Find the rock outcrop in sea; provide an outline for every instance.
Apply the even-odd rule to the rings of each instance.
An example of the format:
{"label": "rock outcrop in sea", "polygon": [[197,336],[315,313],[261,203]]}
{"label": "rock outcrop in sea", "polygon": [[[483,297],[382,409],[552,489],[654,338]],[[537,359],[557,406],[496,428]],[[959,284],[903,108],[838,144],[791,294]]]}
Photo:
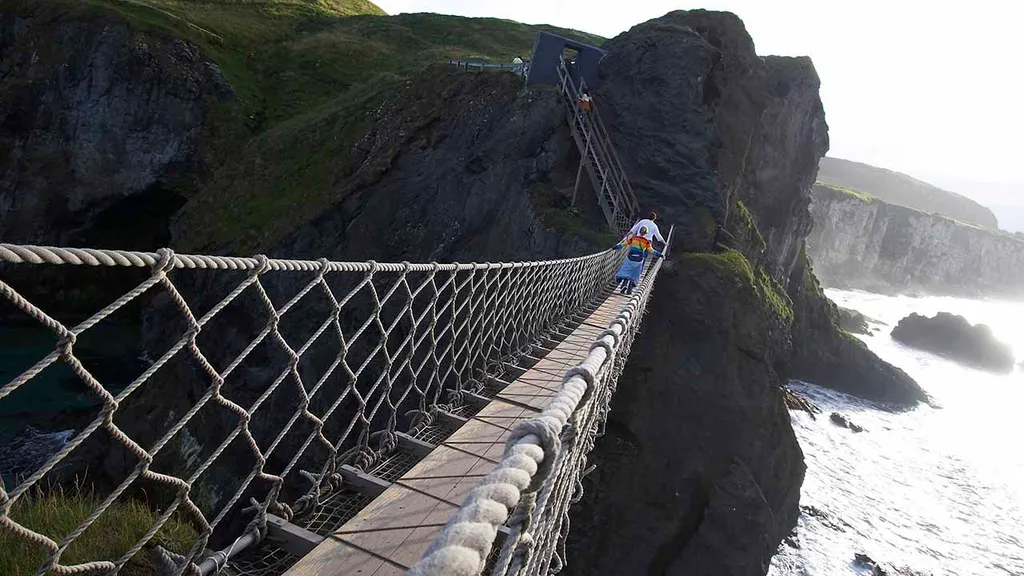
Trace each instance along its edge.
{"label": "rock outcrop in sea", "polygon": [[858,311],[841,307],[836,307],[839,313],[840,327],[845,330],[853,334],[860,334],[865,335],[870,333],[870,328],[868,324],[868,318],[863,314]]}
{"label": "rock outcrop in sea", "polygon": [[942,355],[967,365],[998,373],[1011,373],[1015,366],[1015,359],[1010,346],[997,340],[990,327],[984,324],[971,325],[964,317],[940,311],[933,317],[912,314],[902,319],[892,331],[892,338],[908,346]]}
{"label": "rock outcrop in sea", "polygon": [[806,243],[818,278],[828,287],[855,288],[884,293],[924,293],[973,297],[990,296],[1024,298],[1024,237],[972,225],[941,216],[887,203],[866,195],[822,185],[814,185],[811,209],[815,225]]}

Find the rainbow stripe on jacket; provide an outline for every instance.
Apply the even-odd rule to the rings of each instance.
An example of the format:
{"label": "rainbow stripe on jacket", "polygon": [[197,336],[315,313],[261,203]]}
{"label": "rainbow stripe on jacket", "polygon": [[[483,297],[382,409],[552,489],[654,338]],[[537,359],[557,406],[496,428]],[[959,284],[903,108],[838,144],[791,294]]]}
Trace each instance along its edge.
{"label": "rainbow stripe on jacket", "polygon": [[655,252],[650,241],[644,237],[639,235],[634,235],[617,245],[615,249],[625,248],[627,251],[627,259],[635,262],[640,261],[644,261],[648,255]]}

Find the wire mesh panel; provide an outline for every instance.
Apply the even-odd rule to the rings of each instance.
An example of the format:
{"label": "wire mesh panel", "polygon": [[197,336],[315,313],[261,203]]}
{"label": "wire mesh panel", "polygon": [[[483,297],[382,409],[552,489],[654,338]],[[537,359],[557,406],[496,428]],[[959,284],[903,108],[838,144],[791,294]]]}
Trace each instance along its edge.
{"label": "wire mesh panel", "polygon": [[315,533],[326,536],[334,532],[357,514],[372,498],[365,494],[351,490],[343,490],[326,499],[317,506],[315,511],[299,522],[300,526]]}
{"label": "wire mesh panel", "polygon": [[[515,423],[509,431],[503,455],[492,471],[479,481],[421,559],[408,573],[412,576],[444,576],[451,573],[537,576],[561,572],[564,565],[564,542],[569,529],[568,508],[582,496],[582,479],[587,469],[587,457],[603,429],[614,393],[662,261],[657,258],[646,272],[637,290],[614,316],[605,311],[601,315],[609,324],[592,343],[583,361],[565,371],[561,386],[547,402],[542,412]],[[499,539],[499,526],[507,528],[507,535]]]}
{"label": "wire mesh panel", "polygon": [[[466,416],[474,409],[463,396],[482,387],[489,373],[499,373],[506,359],[521,355],[555,326],[593,301],[609,283],[620,256],[613,252],[553,261],[486,264],[380,264],[178,255],[168,250],[153,253],[0,245],[0,317],[12,317],[44,335],[49,343],[0,388],[0,405],[48,386],[50,373],[60,371],[63,384],[86,405],[76,414],[74,430],[57,449],[0,485],[0,530],[39,552],[38,573],[75,574],[119,570],[138,556],[153,555],[171,572],[208,572],[224,567],[226,554],[209,557],[212,549],[236,551],[264,537],[268,512],[321,530],[346,514],[326,509],[345,490],[339,468],[343,464],[397,478],[413,464],[396,451],[399,430],[423,439],[439,439],[445,430],[437,421],[438,408]],[[33,283],[16,281],[15,268],[73,266],[85,290],[92,271],[100,282],[119,271],[133,276],[134,287],[80,318],[66,318],[33,302]],[[38,493],[88,470],[95,506],[67,532],[33,524],[23,509]],[[130,500],[150,510],[150,520],[128,547],[102,557],[82,557],[74,543]],[[141,318],[137,356],[116,363],[121,372],[111,377],[85,352],[87,343],[131,310]],[[288,557],[261,557],[251,570],[267,573]],[[167,537],[168,530],[181,525],[193,531],[185,546]],[[238,559],[235,570],[250,570]]]}

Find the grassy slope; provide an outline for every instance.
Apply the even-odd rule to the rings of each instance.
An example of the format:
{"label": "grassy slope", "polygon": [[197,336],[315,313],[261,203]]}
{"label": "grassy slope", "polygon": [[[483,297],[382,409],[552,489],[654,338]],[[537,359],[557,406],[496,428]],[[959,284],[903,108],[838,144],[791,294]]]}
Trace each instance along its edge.
{"label": "grassy slope", "polygon": [[[116,561],[142,538],[157,522],[157,516],[142,503],[127,499],[115,503],[62,554],[61,563],[67,565],[99,560]],[[60,538],[71,532],[100,505],[100,500],[90,495],[72,496],[59,489],[54,493],[46,495],[36,494],[24,496],[12,506],[11,517],[27,528],[50,536]],[[24,540],[5,530],[0,530],[0,574],[7,576],[28,576],[35,573],[46,557],[46,552],[43,547]],[[194,528],[173,515],[151,541],[179,553],[186,553],[199,536]],[[141,576],[157,573],[145,554],[140,552],[119,573],[128,576]]]}
{"label": "grassy slope", "polygon": [[826,157],[821,159],[818,175],[818,181],[839,187],[869,194],[891,204],[901,205],[921,211],[940,214],[950,218],[992,228],[997,228],[997,221],[990,209],[964,196],[937,187],[925,182],[901,173],[861,163],[836,158]]}
{"label": "grassy slope", "polygon": [[140,31],[180,37],[198,45],[220,67],[237,93],[231,104],[217,104],[211,127],[215,140],[208,149],[220,167],[214,174],[182,183],[182,191],[192,199],[179,219],[177,248],[246,251],[264,250],[296,227],[345,197],[335,184],[340,174],[344,176],[352,145],[367,131],[368,114],[394,93],[403,80],[429,64],[456,58],[501,62],[530,54],[538,30],[545,29],[600,45],[602,38],[568,30],[495,19],[474,19],[433,14],[406,14],[390,17],[365,0],[49,0],[0,0],[0,5],[17,5],[23,10],[50,10],[55,18],[73,11],[83,17],[110,18],[115,14]]}
{"label": "grassy slope", "polygon": [[973,223],[959,220],[937,213],[931,213],[886,201],[877,197],[840,186],[817,181],[815,185],[824,188],[846,195],[856,200],[869,204],[888,204],[902,210],[918,214],[923,217],[945,220],[959,227],[972,229],[986,234],[1019,240],[1020,236],[1001,230],[986,228]]}

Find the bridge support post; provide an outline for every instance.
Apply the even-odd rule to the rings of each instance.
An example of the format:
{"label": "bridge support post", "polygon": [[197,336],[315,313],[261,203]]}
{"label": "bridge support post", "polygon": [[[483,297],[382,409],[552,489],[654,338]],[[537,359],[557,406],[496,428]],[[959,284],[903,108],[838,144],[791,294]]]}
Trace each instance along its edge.
{"label": "bridge support post", "polygon": [[578,190],[584,167],[584,163],[586,159],[582,154],[581,156],[575,181],[571,203],[571,207],[575,208]]}

